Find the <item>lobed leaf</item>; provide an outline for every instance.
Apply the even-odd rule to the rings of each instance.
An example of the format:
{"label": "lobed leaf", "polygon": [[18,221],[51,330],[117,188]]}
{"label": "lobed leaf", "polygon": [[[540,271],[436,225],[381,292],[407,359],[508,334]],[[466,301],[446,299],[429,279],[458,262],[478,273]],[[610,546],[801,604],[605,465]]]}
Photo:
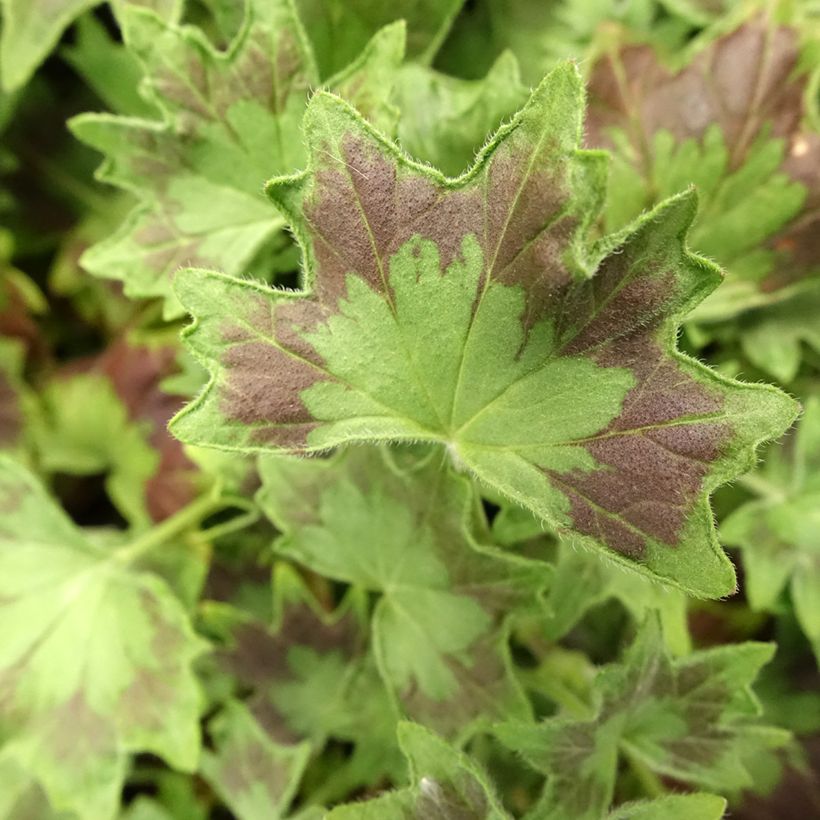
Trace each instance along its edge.
{"label": "lobed leaf", "polygon": [[[122,280],[127,296],[164,298],[168,316],[180,315],[171,287],[172,276],[181,265],[206,265],[237,274],[248,272],[258,259],[259,274],[270,276],[289,261],[276,260],[288,247],[282,220],[262,194],[263,183],[270,174],[291,172],[303,166],[303,149],[300,125],[308,93],[319,84],[314,58],[290,0],[254,0],[247,5],[247,19],[226,52],[217,50],[198,27],[167,24],[150,11],[130,9],[125,16],[126,42],[145,70],[144,93],[164,114],[163,121],[101,114],[84,114],[69,123],[75,135],[107,156],[98,177],[134,193],[141,202],[115,234],[92,247],[83,256],[82,265],[93,274]],[[393,72],[403,57],[404,28],[398,23],[379,32],[344,73],[332,78],[333,87],[354,101],[366,115],[389,127],[396,116],[387,102]]]}
{"label": "lobed leaf", "polygon": [[444,734],[464,733],[478,721],[507,716],[528,717],[529,707],[511,672],[507,642],[509,619],[519,611],[538,607],[536,596],[548,579],[548,568],[495,551],[479,548],[469,530],[476,499],[468,482],[452,474],[440,451],[430,451],[419,461],[396,467],[376,448],[353,448],[331,461],[268,458],[259,461],[263,484],[258,503],[285,535],[276,544],[277,551],[326,577],[356,585],[380,596],[373,613],[373,647],[383,679],[405,714]]}
{"label": "lobed leaf", "polygon": [[310,753],[310,744],[304,743],[293,746],[284,746],[273,742],[245,706],[235,701],[230,703],[208,724],[215,741],[215,751],[204,754],[201,769],[202,773],[239,820],[258,820],[263,817],[275,820],[286,817]]}
{"label": "lobed leaf", "polygon": [[604,815],[612,799],[619,758],[632,759],[662,775],[709,789],[732,791],[752,783],[744,761],[759,750],[784,744],[789,734],[776,729],[756,726],[753,720],[760,708],[749,687],[760,669],[773,655],[774,645],[748,643],[697,652],[672,661],[663,648],[658,620],[649,618],[622,662],[602,670],[595,684],[600,705],[594,721],[584,721],[561,717],[550,718],[535,726],[511,723],[499,726],[496,733],[505,744],[522,754],[535,768],[549,775],[540,817],[596,820]]}
{"label": "lobed leaf", "polygon": [[243,451],[320,451],[349,441],[436,441],[483,482],[532,512],[576,545],[595,548],[614,560],[701,596],[719,597],[734,590],[734,571],[716,541],[707,499],[711,489],[749,467],[755,444],[781,434],[795,416],[795,403],[772,388],[725,379],[675,350],[674,336],[681,317],[720,282],[718,269],[687,251],[683,239],[696,211],[693,193],[674,198],[604,245],[591,245],[585,237],[602,197],[605,155],[579,149],[583,91],[576,69],[564,64],[547,77],[524,108],[495,135],[470,171],[454,181],[411,161],[338,98],[323,92],[313,97],[304,120],[310,154],[306,173],[272,181],[267,188],[287,216],[305,252],[306,284],[302,292],[281,291],[212,271],[188,270],[177,276],[177,294],[196,320],[184,337],[212,376],[204,392],[172,421],[172,431],[184,441]]}
{"label": "lobed leaf", "polygon": [[311,801],[330,802],[363,787],[368,787],[400,771],[401,763],[394,736],[397,717],[363,640],[361,605],[356,596],[349,596],[335,609],[329,611],[323,607],[294,570],[282,563],[274,569],[273,601],[276,609],[272,628],[247,616],[239,617],[228,629],[225,648],[218,655],[221,668],[232,677],[236,696],[248,695],[247,706],[273,744],[295,748],[305,739],[318,751],[331,739],[351,745],[350,754],[336,762],[321,784],[312,790]]}
{"label": "lobed leaf", "polygon": [[196,766],[200,747],[199,726],[200,693],[190,664],[203,650],[203,642],[195,636],[183,607],[160,578],[130,569],[122,553],[95,546],[57,508],[34,478],[16,462],[3,457],[0,466],[0,630],[6,636],[0,654],[0,734],[3,758],[14,761],[43,787],[55,811],[69,811],[89,820],[113,818],[118,808],[130,752],[150,752],[164,758],[171,766],[191,772]]}
{"label": "lobed leaf", "polygon": [[740,312],[781,298],[820,272],[816,243],[820,180],[818,168],[820,137],[806,124],[811,78],[802,65],[798,29],[776,25],[757,17],[699,50],[686,67],[676,73],[664,66],[652,46],[615,46],[593,66],[589,84],[588,145],[609,147],[614,151],[613,182],[604,215],[608,230],[621,227],[642,210],[694,181],[698,186],[704,207],[692,231],[692,244],[727,268],[730,278],[694,315],[708,321],[724,320]]}

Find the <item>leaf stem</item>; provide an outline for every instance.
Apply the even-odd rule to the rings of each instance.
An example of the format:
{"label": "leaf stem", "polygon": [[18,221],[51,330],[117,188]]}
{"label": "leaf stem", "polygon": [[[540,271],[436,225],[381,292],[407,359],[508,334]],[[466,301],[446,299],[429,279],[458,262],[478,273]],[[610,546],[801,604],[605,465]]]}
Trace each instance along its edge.
{"label": "leaf stem", "polygon": [[[114,558],[125,563],[134,561],[188,529],[192,528],[205,518],[217,511],[233,506],[238,506],[236,497],[220,497],[219,488],[215,487],[212,491],[194,501],[161,523],[116,552]],[[246,514],[242,519],[248,518]]]}
{"label": "leaf stem", "polygon": [[748,473],[738,478],[738,483],[746,489],[758,496],[769,499],[783,501],[786,496],[783,490],[760,476],[753,473]]}
{"label": "leaf stem", "polygon": [[621,750],[637,780],[638,780],[646,795],[651,798],[661,797],[667,792],[658,776],[646,766],[646,764],[639,758],[627,744],[621,744]]}

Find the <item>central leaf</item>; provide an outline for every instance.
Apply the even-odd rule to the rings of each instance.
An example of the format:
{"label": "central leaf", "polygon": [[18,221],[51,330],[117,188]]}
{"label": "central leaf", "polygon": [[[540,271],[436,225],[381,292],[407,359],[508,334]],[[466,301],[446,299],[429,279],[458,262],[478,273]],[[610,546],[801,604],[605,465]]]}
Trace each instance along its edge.
{"label": "central leaf", "polygon": [[718,269],[686,251],[683,238],[696,210],[691,192],[670,200],[616,239],[594,246],[585,237],[602,201],[606,154],[578,149],[582,123],[582,84],[575,68],[565,64],[547,77],[521,112],[498,132],[468,173],[454,181],[411,161],[337,97],[321,92],[312,99],[304,122],[310,158],[306,173],[270,182],[268,191],[286,215],[305,252],[305,292],[278,291],[218,273],[192,270],[178,276],[177,294],[196,319],[186,338],[213,375],[206,391],[174,421],[174,432],[183,440],[248,451],[315,451],[357,440],[427,440],[444,444],[458,463],[574,540],[700,595],[725,595],[734,588],[734,572],[715,539],[706,496],[715,485],[748,467],[755,443],[779,434],[794,417],[793,403],[774,389],[727,381],[673,350],[674,333],[681,316],[721,282]]}

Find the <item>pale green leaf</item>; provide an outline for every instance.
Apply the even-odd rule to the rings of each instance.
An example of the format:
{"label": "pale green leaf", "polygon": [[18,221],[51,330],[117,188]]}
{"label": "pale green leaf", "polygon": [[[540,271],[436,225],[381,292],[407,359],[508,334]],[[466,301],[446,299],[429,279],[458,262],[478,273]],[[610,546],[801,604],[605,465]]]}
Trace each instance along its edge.
{"label": "pale green leaf", "polygon": [[327,577],[357,585],[380,596],[373,615],[373,646],[385,681],[406,714],[446,734],[468,730],[476,722],[504,716],[528,716],[528,707],[512,676],[506,643],[508,619],[518,610],[536,610],[538,590],[546,583],[549,568],[477,546],[468,529],[475,499],[468,481],[453,474],[439,451],[426,451],[419,461],[409,458],[399,466],[378,448],[353,448],[331,461],[270,458],[260,460],[263,487],[257,501],[285,535],[276,543],[276,550]]}
{"label": "pale green leaf", "polygon": [[104,820],[116,815],[130,752],[152,752],[178,769],[193,771],[198,760],[200,694],[190,664],[204,650],[179,602],[160,578],[131,569],[124,552],[98,548],[57,508],[37,481],[14,461],[0,460],[0,631],[6,636],[0,654],[0,685],[5,693],[0,715],[3,758],[14,760],[43,787],[54,810],[75,812],[82,820]]}

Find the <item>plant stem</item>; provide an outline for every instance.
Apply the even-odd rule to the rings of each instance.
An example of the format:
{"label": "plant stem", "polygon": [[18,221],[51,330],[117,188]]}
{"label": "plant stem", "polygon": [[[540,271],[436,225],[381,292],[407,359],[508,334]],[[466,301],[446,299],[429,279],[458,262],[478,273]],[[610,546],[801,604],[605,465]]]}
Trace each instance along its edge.
{"label": "plant stem", "polygon": [[783,490],[760,476],[749,473],[737,479],[739,484],[751,492],[758,496],[774,500],[785,500],[785,494]]}
{"label": "plant stem", "polygon": [[659,777],[647,767],[631,749],[627,745],[622,744],[621,749],[633,773],[641,785],[646,795],[651,798],[659,797],[665,795],[666,791]]}
{"label": "plant stem", "polygon": [[116,552],[115,559],[124,562],[131,562],[196,525],[210,514],[226,507],[233,505],[235,499],[223,499],[218,496],[218,492],[214,490],[194,501],[161,523]]}

